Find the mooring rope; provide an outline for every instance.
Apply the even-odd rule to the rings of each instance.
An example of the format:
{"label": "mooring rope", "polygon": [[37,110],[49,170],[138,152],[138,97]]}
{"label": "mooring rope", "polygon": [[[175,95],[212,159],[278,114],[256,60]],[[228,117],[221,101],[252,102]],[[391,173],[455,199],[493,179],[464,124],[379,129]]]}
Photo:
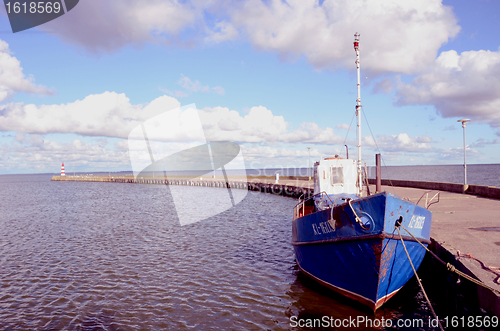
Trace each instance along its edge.
{"label": "mooring rope", "polygon": [[396,228],[400,237],[400,239],[405,251],[411,266],[414,272],[416,278],[422,291],[427,302],[434,317],[438,322],[441,331],[445,331],[444,330],[441,324],[437,315],[434,310],[430,301],[427,295],[419,277],[415,268],[413,264],[410,256],[408,252],[405,244],[399,229],[399,225],[401,225],[400,221],[399,220],[396,224]]}
{"label": "mooring rope", "polygon": [[484,270],[489,271],[495,275],[496,276],[496,280],[495,278],[494,283],[496,283],[500,285],[500,273],[497,272],[493,269],[500,270],[500,268],[499,267],[487,266],[480,260],[476,258],[470,254],[464,254],[457,250],[457,256],[460,257],[469,258],[474,260],[478,262]]}
{"label": "mooring rope", "polygon": [[462,277],[478,285],[488,289],[499,294],[500,294],[500,291],[489,286],[485,284],[479,280],[477,280],[455,268],[451,263],[446,263],[433,252],[424,245],[411,233],[404,226],[398,222],[401,227],[417,242],[423,247],[435,258],[444,265],[446,266],[449,271],[453,272]]}
{"label": "mooring rope", "polygon": [[361,220],[357,215],[354,209],[351,204],[352,199],[350,199],[349,198],[348,203],[351,209],[354,214],[356,222],[362,224],[363,224]]}

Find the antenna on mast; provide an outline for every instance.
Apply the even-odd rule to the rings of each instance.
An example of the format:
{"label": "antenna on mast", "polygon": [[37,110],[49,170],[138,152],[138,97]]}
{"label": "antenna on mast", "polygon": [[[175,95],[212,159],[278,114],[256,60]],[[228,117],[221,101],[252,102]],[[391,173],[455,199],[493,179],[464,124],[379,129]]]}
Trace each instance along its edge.
{"label": "antenna on mast", "polygon": [[354,44],[354,49],[356,53],[356,61],[355,61],[357,69],[357,101],[356,106],[357,128],[357,163],[358,190],[358,195],[362,195],[362,165],[361,142],[361,112],[360,89],[360,68],[359,45],[359,37],[360,35],[357,31],[354,36],[355,37]]}

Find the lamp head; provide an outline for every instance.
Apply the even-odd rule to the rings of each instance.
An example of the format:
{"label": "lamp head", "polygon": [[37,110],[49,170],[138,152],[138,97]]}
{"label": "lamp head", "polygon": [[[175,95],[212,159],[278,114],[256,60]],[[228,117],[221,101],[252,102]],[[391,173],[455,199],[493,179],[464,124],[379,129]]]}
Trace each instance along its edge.
{"label": "lamp head", "polygon": [[457,120],[457,122],[461,122],[462,123],[462,127],[464,128],[466,127],[466,123],[472,120],[465,118],[464,118],[462,119]]}

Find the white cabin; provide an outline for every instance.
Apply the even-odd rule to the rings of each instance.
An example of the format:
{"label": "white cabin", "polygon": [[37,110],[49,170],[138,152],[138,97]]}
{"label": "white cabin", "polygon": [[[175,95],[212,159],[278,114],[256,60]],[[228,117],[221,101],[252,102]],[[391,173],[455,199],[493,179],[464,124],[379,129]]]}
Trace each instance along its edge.
{"label": "white cabin", "polygon": [[344,159],[337,157],[333,158],[327,158],[315,163],[314,168],[314,192],[317,193],[324,192],[329,195],[336,194],[357,194],[357,169],[355,159]]}

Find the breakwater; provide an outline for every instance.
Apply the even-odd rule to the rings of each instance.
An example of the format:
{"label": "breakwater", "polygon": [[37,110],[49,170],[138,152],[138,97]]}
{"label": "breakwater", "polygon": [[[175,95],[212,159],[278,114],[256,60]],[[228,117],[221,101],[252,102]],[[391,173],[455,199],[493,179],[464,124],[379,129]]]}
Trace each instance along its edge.
{"label": "breakwater", "polygon": [[119,177],[109,176],[97,176],[89,175],[87,176],[53,176],[51,180],[56,181],[102,182],[121,183],[146,184],[169,185],[199,186],[206,187],[213,187],[235,189],[246,189],[250,191],[255,191],[293,198],[308,197],[313,194],[313,189],[310,181],[300,179],[293,177],[283,179],[283,183],[271,183],[270,177],[266,178],[261,177],[247,180],[239,179],[226,181],[221,178],[212,178],[206,179],[194,178],[165,178],[145,177],[135,178],[132,176],[123,176]]}

